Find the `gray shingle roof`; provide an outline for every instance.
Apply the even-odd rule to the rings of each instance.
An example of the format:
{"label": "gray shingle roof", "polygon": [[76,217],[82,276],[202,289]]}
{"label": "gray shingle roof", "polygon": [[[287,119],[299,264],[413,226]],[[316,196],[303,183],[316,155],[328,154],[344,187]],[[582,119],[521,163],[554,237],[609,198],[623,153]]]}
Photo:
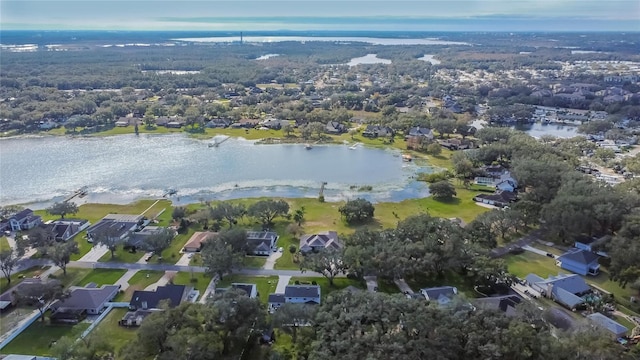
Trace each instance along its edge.
{"label": "gray shingle roof", "polygon": [[284,303],[285,301],[285,295],[283,294],[275,294],[275,293],[269,295],[268,300],[269,303]]}
{"label": "gray shingle roof", "polygon": [[320,297],[320,287],[316,285],[286,285],[284,296],[287,297],[298,297],[305,298]]}
{"label": "gray shingle roof", "polygon": [[554,299],[558,302],[565,305],[570,308],[573,308],[579,304],[583,303],[584,301],[583,299],[566,290],[565,290],[558,286],[554,286],[552,289],[552,294]]}
{"label": "gray shingle roof", "polygon": [[110,300],[118,293],[120,286],[118,285],[104,285],[99,288],[94,287],[76,288],[72,289],[69,297],[65,299],[59,300],[52,304],[52,309],[67,309],[71,310],[86,309],[94,309],[104,305],[104,303]]}
{"label": "gray shingle roof", "polygon": [[[554,287],[557,286],[573,294],[580,294],[588,292],[590,288],[586,283],[583,278],[576,274],[560,274],[556,276],[551,276],[545,280],[533,282],[538,284],[539,286],[544,287],[548,284],[552,284]],[[529,281],[529,276],[534,274],[527,275],[527,281]]]}
{"label": "gray shingle roof", "polygon": [[447,286],[440,287],[428,288],[421,289],[421,293],[424,295],[427,300],[438,300],[442,296],[452,299],[457,293],[457,289],[455,287]]}
{"label": "gray shingle roof", "polygon": [[617,336],[625,333],[629,330],[626,327],[611,319],[600,313],[594,313],[587,316],[587,317],[603,328]]}
{"label": "gray shingle roof", "polygon": [[597,261],[599,257],[598,255],[590,251],[579,249],[574,249],[576,250],[571,250],[562,255],[557,259],[561,261],[567,259],[581,264],[588,265],[592,263]]}

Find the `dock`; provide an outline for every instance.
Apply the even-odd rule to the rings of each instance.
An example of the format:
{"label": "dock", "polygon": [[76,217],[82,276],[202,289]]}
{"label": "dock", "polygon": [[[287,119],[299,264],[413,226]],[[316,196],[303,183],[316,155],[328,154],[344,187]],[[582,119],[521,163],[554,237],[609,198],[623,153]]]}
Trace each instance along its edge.
{"label": "dock", "polygon": [[207,145],[209,146],[207,147],[217,147],[221,144],[231,138],[229,137],[227,137],[219,141],[215,140]]}
{"label": "dock", "polygon": [[83,197],[87,195],[88,191],[87,185],[82,187],[74,191],[73,194],[72,194],[63,200],[63,202],[67,202],[77,197]]}
{"label": "dock", "polygon": [[322,182],[321,185],[319,193],[319,197],[324,197],[324,195],[323,194],[325,185],[327,185],[327,182]]}

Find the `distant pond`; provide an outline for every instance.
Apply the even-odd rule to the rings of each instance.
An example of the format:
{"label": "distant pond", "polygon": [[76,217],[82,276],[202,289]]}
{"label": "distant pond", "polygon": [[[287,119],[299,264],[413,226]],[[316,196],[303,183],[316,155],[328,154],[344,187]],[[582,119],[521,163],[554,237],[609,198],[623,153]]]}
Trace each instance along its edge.
{"label": "distant pond", "polygon": [[538,122],[533,124],[527,125],[518,125],[514,126],[515,129],[522,131],[535,138],[539,138],[546,135],[554,136],[558,138],[568,138],[575,137],[580,135],[577,131],[578,127],[573,125],[555,124],[551,123],[547,124]]}
{"label": "distant pond", "polygon": [[[55,136],[0,139],[0,204],[30,203],[33,208],[45,207],[53,201],[59,201],[77,189],[87,185],[89,193],[81,202],[126,203],[142,198],[161,197],[169,187],[179,191],[171,199],[178,204],[194,203],[203,200],[269,196],[280,197],[317,197],[322,182],[326,182],[324,194],[327,201],[364,197],[374,201],[397,201],[428,196],[428,186],[414,180],[416,173],[433,171],[428,165],[402,162],[399,151],[359,146],[353,149],[346,145],[314,145],[310,150],[299,144],[256,145],[253,141],[231,138],[217,147],[209,147],[210,140],[197,140],[182,134],[158,135],[143,134],[137,137],[133,134],[107,137],[59,137]],[[372,191],[360,192],[358,188],[365,185],[372,185]]]}

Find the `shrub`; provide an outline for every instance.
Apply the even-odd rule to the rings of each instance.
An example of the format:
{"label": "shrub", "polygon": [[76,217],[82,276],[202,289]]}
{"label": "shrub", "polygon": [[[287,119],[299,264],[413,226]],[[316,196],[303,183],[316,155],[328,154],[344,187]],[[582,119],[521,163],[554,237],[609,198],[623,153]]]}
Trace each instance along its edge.
{"label": "shrub", "polygon": [[449,170],[435,173],[419,173],[417,177],[418,182],[419,181],[424,181],[428,183],[433,183],[447,180],[453,177],[453,175]]}

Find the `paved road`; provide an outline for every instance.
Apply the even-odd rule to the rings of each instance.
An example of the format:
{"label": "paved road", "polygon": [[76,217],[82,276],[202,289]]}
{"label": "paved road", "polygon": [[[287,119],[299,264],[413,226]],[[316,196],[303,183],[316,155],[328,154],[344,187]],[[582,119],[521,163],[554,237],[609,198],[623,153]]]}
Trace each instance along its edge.
{"label": "paved road", "polygon": [[515,248],[521,248],[529,245],[540,238],[542,231],[540,230],[536,230],[523,237],[516,241],[512,242],[505,246],[496,248],[491,251],[491,257],[501,257],[505,255]]}
{"label": "paved road", "polygon": [[[549,256],[547,251],[541,250],[533,247],[529,245],[526,245],[521,248],[524,250],[538,254],[544,256]],[[554,259],[558,257],[552,254]]]}

